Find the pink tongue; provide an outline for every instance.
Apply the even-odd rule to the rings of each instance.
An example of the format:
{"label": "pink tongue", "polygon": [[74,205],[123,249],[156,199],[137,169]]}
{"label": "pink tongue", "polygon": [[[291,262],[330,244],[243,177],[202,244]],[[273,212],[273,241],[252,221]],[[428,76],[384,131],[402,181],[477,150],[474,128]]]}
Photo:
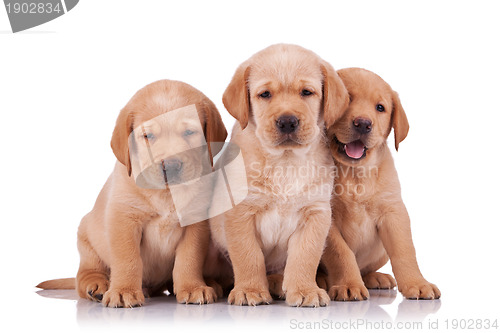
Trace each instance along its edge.
{"label": "pink tongue", "polygon": [[362,157],[364,152],[364,145],[360,140],[356,140],[356,141],[346,144],[345,144],[344,148],[347,155],[351,158],[358,159]]}

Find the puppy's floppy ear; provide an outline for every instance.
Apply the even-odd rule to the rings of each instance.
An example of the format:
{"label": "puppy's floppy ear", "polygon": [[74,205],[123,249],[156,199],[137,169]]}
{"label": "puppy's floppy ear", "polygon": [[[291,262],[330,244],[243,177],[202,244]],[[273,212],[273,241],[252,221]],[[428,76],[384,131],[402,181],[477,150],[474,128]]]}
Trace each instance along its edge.
{"label": "puppy's floppy ear", "polygon": [[250,109],[249,92],[247,83],[250,70],[250,66],[248,62],[245,62],[238,67],[230,83],[223,94],[223,104],[231,115],[238,120],[242,129],[245,129],[248,123]]}
{"label": "puppy's floppy ear", "polygon": [[219,153],[222,148],[224,143],[227,136],[227,132],[221,117],[215,105],[210,100],[206,99],[200,103],[198,109],[203,113],[200,118],[204,119],[203,129],[205,137],[209,151],[211,163],[213,167],[213,157]]}
{"label": "puppy's floppy ear", "polygon": [[392,126],[394,129],[395,147],[397,151],[399,147],[399,143],[403,141],[406,137],[408,133],[409,129],[409,125],[407,117],[403,108],[397,92],[393,91],[392,94],[393,111],[392,114]]}
{"label": "puppy's floppy ear", "polygon": [[133,115],[131,109],[126,105],[121,111],[117,119],[115,127],[113,133],[111,141],[111,147],[117,159],[123,164],[127,167],[128,175],[131,176],[131,164],[130,160],[128,138],[133,129]]}
{"label": "puppy's floppy ear", "polygon": [[327,129],[334,124],[335,121],[341,117],[347,108],[349,103],[349,97],[348,92],[339,76],[332,66],[327,61],[322,61],[320,66],[323,76],[323,105],[325,125]]}

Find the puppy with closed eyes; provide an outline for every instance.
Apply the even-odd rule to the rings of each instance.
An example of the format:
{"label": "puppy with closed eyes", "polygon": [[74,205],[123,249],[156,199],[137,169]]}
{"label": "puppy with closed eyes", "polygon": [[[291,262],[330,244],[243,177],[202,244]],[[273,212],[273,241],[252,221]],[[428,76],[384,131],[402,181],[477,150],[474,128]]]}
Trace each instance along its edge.
{"label": "puppy with closed eyes", "polygon": [[[228,298],[229,304],[244,305],[269,304],[272,300],[266,275],[283,276],[281,293],[281,280],[273,292],[285,297],[290,306],[325,306],[330,302],[327,293],[316,284],[316,272],[331,222],[330,198],[333,185],[333,165],[324,133],[325,125],[331,126],[342,114],[348,103],[347,91],[332,66],[310,51],[295,45],[280,44],[271,46],[259,52],[239,66],[223,96],[223,102],[229,113],[239,121],[233,128],[231,142],[240,146],[244,161],[249,193],[244,200],[226,213],[210,219],[212,237],[217,248],[229,257],[234,273],[234,287]],[[226,185],[221,176],[216,183],[214,191],[222,191]],[[212,202],[212,208],[217,207],[218,202]],[[225,153],[220,160],[224,163]]]}
{"label": "puppy with closed eyes", "polygon": [[[152,83],[137,92],[119,114],[111,141],[111,147],[118,160],[112,173],[100,193],[92,211],[82,219],[78,232],[78,248],[80,255],[80,265],[76,279],[51,280],[41,283],[38,287],[46,289],[59,289],[76,288],[80,297],[100,302],[109,307],[131,307],[143,305],[145,297],[160,293],[173,283],[173,292],[180,303],[210,303],[216,301],[217,295],[213,288],[206,285],[202,275],[203,265],[209,242],[209,229],[207,220],[181,227],[178,212],[188,206],[204,206],[207,211],[211,198],[211,184],[195,183],[188,187],[185,183],[211,171],[211,160],[218,151],[211,151],[210,142],[224,142],[227,133],[217,109],[207,97],[190,85],[177,81],[163,80]],[[172,191],[180,185],[182,196],[173,199]],[[185,153],[197,149],[196,153]]]}
{"label": "puppy with closed eyes", "polygon": [[[411,299],[435,299],[441,296],[438,288],[424,279],[419,269],[411,236],[410,221],[407,211],[401,197],[401,190],[393,159],[386,141],[393,128],[396,150],[408,134],[409,124],[397,93],[375,73],[359,68],[350,68],[337,71],[349,92],[350,103],[346,112],[328,131],[328,135],[331,140],[331,152],[337,168],[336,184],[332,200],[333,221],[327,241],[327,246],[322,258],[322,267],[327,272],[326,285],[331,299],[339,301],[368,299],[368,288],[390,289],[397,285],[404,297]],[[395,279],[390,275],[377,272],[390,258]]]}

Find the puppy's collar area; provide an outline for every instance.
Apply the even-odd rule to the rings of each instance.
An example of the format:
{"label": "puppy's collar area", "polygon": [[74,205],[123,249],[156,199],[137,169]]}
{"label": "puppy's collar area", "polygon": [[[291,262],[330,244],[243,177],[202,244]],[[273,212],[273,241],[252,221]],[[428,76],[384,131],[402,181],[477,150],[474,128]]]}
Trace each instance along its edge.
{"label": "puppy's collar area", "polygon": [[338,151],[343,155],[344,155],[350,159],[355,160],[359,160],[365,157],[366,157],[366,152],[368,148],[364,145],[363,141],[359,139],[348,143],[341,143],[335,135],[334,139],[338,146]]}

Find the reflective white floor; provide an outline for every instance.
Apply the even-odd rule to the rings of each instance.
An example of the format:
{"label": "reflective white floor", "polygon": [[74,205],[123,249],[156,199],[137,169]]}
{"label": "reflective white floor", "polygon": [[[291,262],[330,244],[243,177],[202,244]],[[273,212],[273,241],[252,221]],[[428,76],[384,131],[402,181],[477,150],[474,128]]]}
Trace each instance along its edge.
{"label": "reflective white floor", "polygon": [[[41,290],[36,293],[40,296],[53,299],[66,300],[76,303],[76,318],[78,326],[82,328],[129,327],[154,325],[167,328],[180,327],[184,329],[195,328],[233,328],[247,329],[251,327],[290,329],[301,328],[306,329],[311,325],[322,325],[321,329],[333,329],[336,323],[342,323],[346,326],[350,322],[378,325],[382,322],[423,322],[429,314],[437,313],[441,306],[441,301],[407,300],[394,290],[370,290],[370,300],[359,302],[332,302],[329,307],[317,308],[295,308],[287,306],[284,301],[276,301],[272,304],[254,307],[242,306],[229,306],[224,299],[214,304],[206,305],[192,305],[178,304],[174,297],[164,296],[147,299],[146,304],[142,307],[130,309],[116,309],[103,307],[100,303],[93,302],[79,298],[74,290]],[[66,305],[71,308],[71,302]]]}

